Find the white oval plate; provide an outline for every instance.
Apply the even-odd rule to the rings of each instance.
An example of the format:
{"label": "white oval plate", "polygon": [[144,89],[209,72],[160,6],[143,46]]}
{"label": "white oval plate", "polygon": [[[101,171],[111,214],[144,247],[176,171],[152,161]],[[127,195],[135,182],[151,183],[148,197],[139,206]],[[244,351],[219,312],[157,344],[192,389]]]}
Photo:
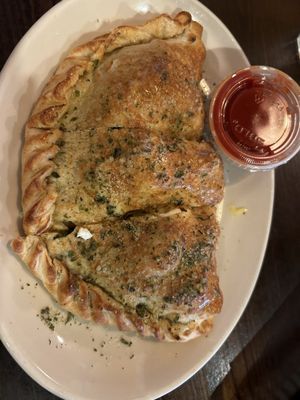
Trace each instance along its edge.
{"label": "white oval plate", "polygon": [[[50,391],[66,399],[78,400],[107,399],[153,399],[170,391],[188,379],[207,362],[223,343],[239,319],[250,297],[259,273],[268,237],[272,211],[274,184],[274,173],[247,173],[225,164],[227,181],[222,222],[222,233],[218,255],[220,283],[224,296],[224,306],[221,314],[216,318],[214,328],[208,337],[196,339],[184,344],[176,343],[161,343],[132,336],[130,348],[119,341],[122,336],[128,340],[128,335],[90,324],[74,325],[58,322],[54,331],[49,330],[36,315],[43,306],[56,307],[47,294],[13,256],[8,247],[8,242],[18,234],[20,184],[20,152],[23,127],[33,105],[46,81],[65,52],[72,46],[123,23],[139,23],[154,15],[164,12],[173,14],[180,10],[187,10],[205,27],[204,38],[207,49],[207,57],[205,65],[206,77],[210,83],[217,82],[235,70],[248,65],[248,61],[240,47],[226,27],[206,8],[197,1],[187,0],[133,0],[129,2],[118,0],[103,1],[99,0],[65,0],[53,8],[37,22],[23,38],[12,54],[2,72],[0,84],[0,163],[1,167],[0,220],[0,252],[1,256],[0,283],[0,329],[2,341],[14,358],[31,377]],[[230,215],[229,208],[231,204],[248,208],[248,213],[239,217]]]}

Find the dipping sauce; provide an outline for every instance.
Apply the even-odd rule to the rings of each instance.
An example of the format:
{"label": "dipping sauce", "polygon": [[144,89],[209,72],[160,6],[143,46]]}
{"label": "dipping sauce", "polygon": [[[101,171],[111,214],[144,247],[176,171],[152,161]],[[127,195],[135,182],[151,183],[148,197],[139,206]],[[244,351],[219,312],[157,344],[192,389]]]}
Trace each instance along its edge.
{"label": "dipping sauce", "polygon": [[267,67],[253,66],[237,72],[220,84],[213,97],[210,107],[210,126],[216,142],[227,156],[241,167],[252,170],[265,170],[274,168],[287,161],[296,154],[300,147],[300,89],[297,83],[284,73],[273,68]]}

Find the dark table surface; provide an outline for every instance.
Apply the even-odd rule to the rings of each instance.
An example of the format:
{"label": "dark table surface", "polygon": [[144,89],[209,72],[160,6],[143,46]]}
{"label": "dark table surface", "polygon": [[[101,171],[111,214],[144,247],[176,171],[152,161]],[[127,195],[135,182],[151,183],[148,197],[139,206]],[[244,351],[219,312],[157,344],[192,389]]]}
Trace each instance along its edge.
{"label": "dark table surface", "polygon": [[[276,170],[276,188],[273,221],[268,245],[260,276],[251,299],[242,317],[230,336],[214,357],[193,378],[171,393],[163,397],[164,400],[235,399],[283,399],[300,398],[300,153],[292,161]],[[300,83],[300,65],[297,57],[296,38],[300,30],[300,0],[202,0],[227,26],[238,40],[252,64],[271,65],[284,71]],[[2,67],[15,45],[36,20],[58,1],[54,0],[0,0],[0,67]],[[58,398],[42,388],[24,373],[0,342],[0,400],[53,400]]]}

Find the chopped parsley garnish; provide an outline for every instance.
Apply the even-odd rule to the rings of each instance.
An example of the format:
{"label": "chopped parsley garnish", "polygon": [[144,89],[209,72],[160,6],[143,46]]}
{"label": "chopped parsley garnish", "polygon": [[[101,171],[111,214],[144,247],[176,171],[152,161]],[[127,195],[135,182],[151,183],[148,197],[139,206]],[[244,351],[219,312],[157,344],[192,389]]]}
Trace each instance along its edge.
{"label": "chopped parsley garnish", "polygon": [[88,170],[85,174],[85,179],[86,177],[87,181],[95,181],[96,175],[94,170]]}
{"label": "chopped parsley garnish", "polygon": [[61,147],[65,145],[65,141],[61,139],[60,139],[56,141],[56,145],[60,147]]}
{"label": "chopped parsley garnish", "polygon": [[124,339],[126,338],[121,337],[120,340],[121,343],[129,347],[132,345],[132,341],[128,340]]}
{"label": "chopped parsley garnish", "polygon": [[134,232],[132,233],[136,232],[136,228],[133,224],[129,223],[126,223],[125,225],[126,229],[130,232]]}
{"label": "chopped parsley garnish", "polygon": [[163,71],[160,77],[161,81],[166,81],[167,80],[169,75],[168,72],[169,71]]}
{"label": "chopped parsley garnish", "polygon": [[74,252],[74,251],[71,250],[67,252],[67,257],[71,260],[69,261],[74,261],[76,260],[76,256]]}
{"label": "chopped parsley garnish", "polygon": [[95,159],[96,164],[99,164],[104,162],[105,161],[104,157],[99,157]]}
{"label": "chopped parsley garnish", "polygon": [[136,311],[138,315],[142,318],[143,318],[148,315],[148,311],[145,304],[141,303],[140,303],[136,305]]}
{"label": "chopped parsley garnish", "polygon": [[115,159],[120,157],[122,153],[122,152],[121,148],[117,147],[116,147],[113,152],[113,156]]}
{"label": "chopped parsley garnish", "polygon": [[174,175],[175,178],[179,178],[183,177],[184,173],[184,170],[182,169],[177,169]]}
{"label": "chopped parsley garnish", "polygon": [[53,322],[54,322],[53,316],[52,316],[50,312],[50,308],[48,306],[41,309],[40,313],[40,317],[43,322],[47,325],[49,329],[53,331],[55,327]]}
{"label": "chopped parsley garnish", "polygon": [[172,144],[167,145],[167,150],[171,152],[173,152],[177,151],[177,147],[178,148],[176,143],[172,143]]}
{"label": "chopped parsley garnish", "polygon": [[182,118],[180,115],[176,117],[175,122],[175,127],[176,131],[178,131],[182,130],[183,123]]}
{"label": "chopped parsley garnish", "polygon": [[70,312],[68,312],[65,322],[65,324],[66,324],[71,321],[74,317],[74,315]]}
{"label": "chopped parsley garnish", "polygon": [[101,204],[103,204],[107,202],[107,198],[105,196],[98,194],[96,194],[95,198],[93,199],[97,202]]}
{"label": "chopped parsley garnish", "polygon": [[113,215],[115,211],[116,207],[116,206],[110,204],[108,205],[107,206],[107,214],[109,215]]}
{"label": "chopped parsley garnish", "polygon": [[159,179],[163,179],[167,177],[167,176],[166,172],[161,172],[157,174],[157,178]]}
{"label": "chopped parsley garnish", "polygon": [[158,147],[158,149],[159,153],[163,153],[166,149],[165,146],[160,144]]}
{"label": "chopped parsley garnish", "polygon": [[113,127],[108,127],[107,130],[109,132],[111,132],[115,130],[119,130],[124,129],[120,126],[111,126]]}
{"label": "chopped parsley garnish", "polygon": [[176,314],[173,319],[173,322],[176,323],[178,322],[180,317],[179,314]]}
{"label": "chopped parsley garnish", "polygon": [[173,201],[173,204],[177,206],[182,206],[184,203],[183,199],[180,198],[178,199],[175,198]]}
{"label": "chopped parsley garnish", "polygon": [[98,67],[99,63],[99,59],[96,59],[92,61],[93,65],[93,68],[94,70]]}

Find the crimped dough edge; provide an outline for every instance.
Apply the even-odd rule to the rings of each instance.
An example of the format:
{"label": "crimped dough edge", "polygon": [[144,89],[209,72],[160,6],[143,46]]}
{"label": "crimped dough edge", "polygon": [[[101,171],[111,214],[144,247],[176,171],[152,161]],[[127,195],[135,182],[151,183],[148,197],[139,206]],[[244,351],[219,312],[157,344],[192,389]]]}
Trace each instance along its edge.
{"label": "crimped dough edge", "polygon": [[25,263],[36,277],[41,280],[46,289],[63,308],[84,319],[107,325],[113,325],[124,331],[136,331],[143,336],[152,336],[163,341],[186,341],[209,332],[211,328],[213,315],[202,315],[197,322],[193,321],[189,325],[175,324],[175,328],[166,320],[161,323],[146,324],[136,315],[125,313],[122,305],[112,299],[100,288],[86,282],[70,272],[62,262],[52,259],[40,235],[51,228],[57,193],[47,185],[47,179],[53,171],[55,166],[52,160],[60,149],[56,144],[63,134],[57,123],[68,109],[69,100],[78,82],[85,72],[93,70],[95,63],[101,63],[104,55],[126,46],[150,42],[154,39],[170,39],[183,34],[186,40],[205,51],[201,38],[202,26],[193,20],[189,13],[182,11],[173,18],[164,13],[140,26],[121,26],[104,35],[98,37],[73,49],[59,65],[55,73],[49,80],[34,107],[25,129],[25,141],[22,158],[23,169],[22,182],[23,204],[23,225],[26,237],[19,237],[12,241],[11,246],[14,251]]}

